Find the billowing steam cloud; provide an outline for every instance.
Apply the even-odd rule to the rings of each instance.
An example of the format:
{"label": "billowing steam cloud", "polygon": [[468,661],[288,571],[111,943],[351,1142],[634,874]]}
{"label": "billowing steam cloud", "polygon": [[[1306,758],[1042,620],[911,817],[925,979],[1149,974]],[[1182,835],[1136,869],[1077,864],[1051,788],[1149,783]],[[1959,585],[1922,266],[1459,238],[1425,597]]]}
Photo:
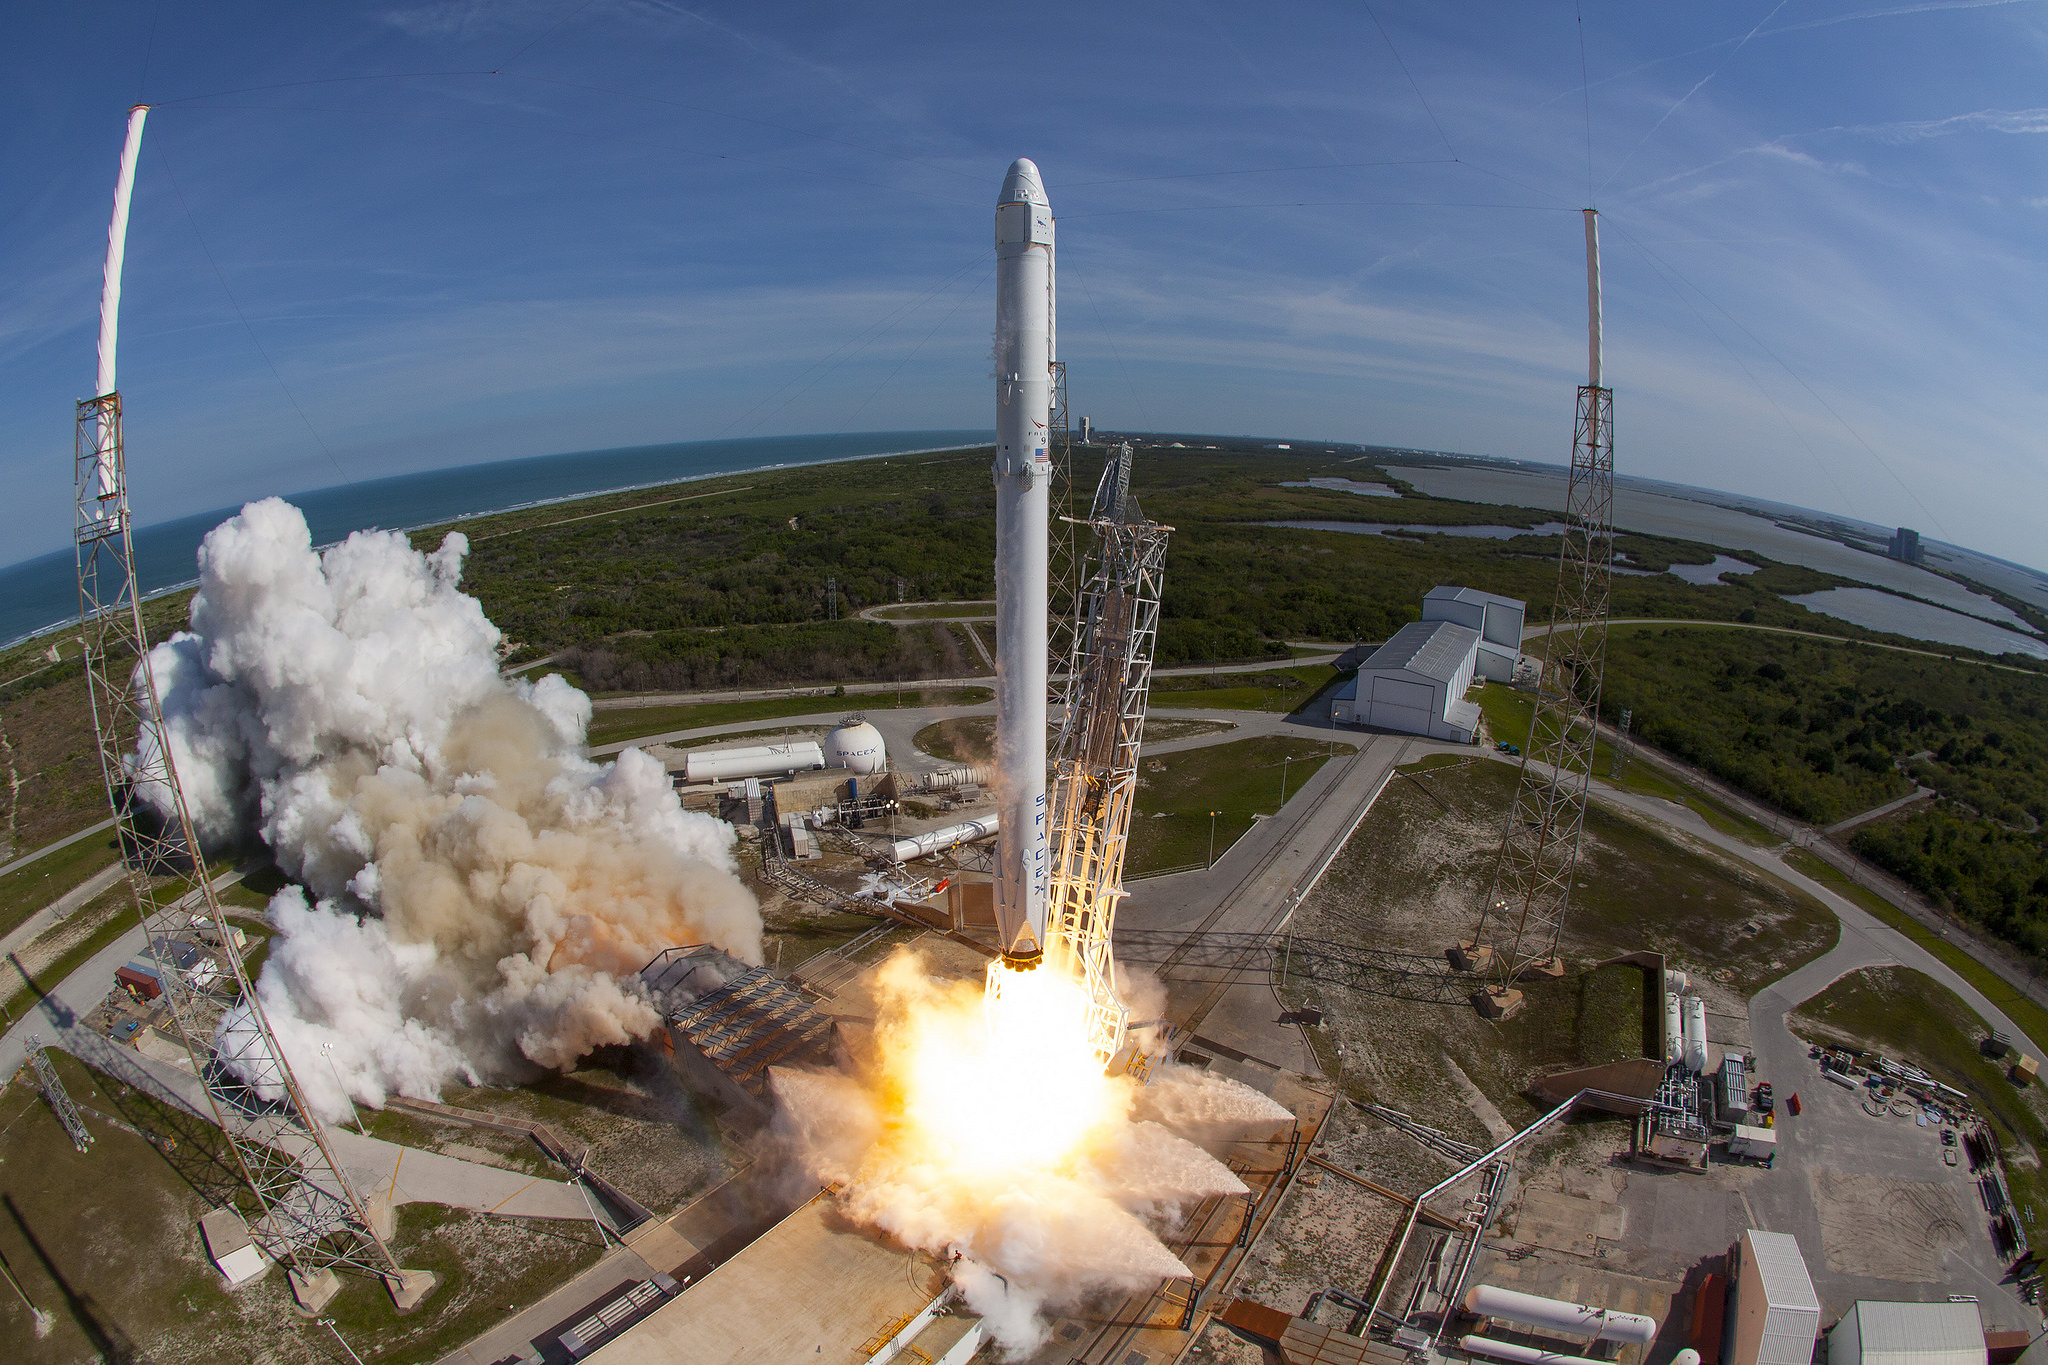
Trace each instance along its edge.
{"label": "billowing steam cloud", "polygon": [[[805,1169],[822,1183],[839,1184],[841,1210],[913,1247],[950,1258],[963,1296],[1005,1348],[1021,1355],[1044,1344],[1047,1315],[1109,1292],[1145,1290],[1189,1272],[1160,1239],[1197,1201],[1246,1191],[1242,1181],[1189,1138],[1232,1138],[1290,1120],[1290,1112],[1248,1086],[1168,1064],[1148,1087],[1105,1074],[1078,1031],[1069,1038],[1057,1000],[1024,1000],[1015,1014],[986,1013],[979,983],[939,986],[916,955],[904,950],[884,966],[877,982],[878,1017],[872,1040],[853,1049],[854,1073],[777,1072],[778,1122]],[[1025,979],[1029,989],[1059,990],[1048,967]]]}
{"label": "billowing steam cloud", "polygon": [[[289,887],[269,907],[278,937],[256,988],[308,1098],[330,1115],[346,1109],[335,1075],[356,1098],[379,1105],[391,1092],[429,1098],[450,1081],[566,1065],[596,1046],[646,1036],[659,1021],[633,976],[662,947],[710,941],[749,963],[760,961],[761,927],[755,900],[735,875],[730,825],[682,810],[660,764],[634,749],[601,766],[580,756],[590,701],[555,675],[534,684],[499,677],[497,629],[458,585],[467,539],[453,532],[428,556],[395,533],[360,533],[317,555],[301,512],[277,498],[248,505],[204,540],[191,627],[151,652],[167,740],[203,842],[221,848],[258,836],[311,895]],[[139,793],[164,811],[167,790]]]}

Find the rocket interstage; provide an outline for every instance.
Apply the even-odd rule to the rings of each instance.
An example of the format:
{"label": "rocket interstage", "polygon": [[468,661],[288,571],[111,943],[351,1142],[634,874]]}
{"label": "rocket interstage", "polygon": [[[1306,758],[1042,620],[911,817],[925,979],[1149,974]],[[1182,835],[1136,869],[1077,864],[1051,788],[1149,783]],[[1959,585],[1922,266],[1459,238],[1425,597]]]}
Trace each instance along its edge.
{"label": "rocket interstage", "polygon": [[999,836],[994,898],[1003,962],[1014,968],[1034,968],[1042,958],[1046,934],[1049,811],[1047,785],[1048,530],[1052,468],[1049,447],[1054,331],[1054,223],[1036,165],[1021,158],[1009,168],[996,210],[997,314],[995,335],[997,444],[993,470],[997,509],[996,578],[996,748]]}

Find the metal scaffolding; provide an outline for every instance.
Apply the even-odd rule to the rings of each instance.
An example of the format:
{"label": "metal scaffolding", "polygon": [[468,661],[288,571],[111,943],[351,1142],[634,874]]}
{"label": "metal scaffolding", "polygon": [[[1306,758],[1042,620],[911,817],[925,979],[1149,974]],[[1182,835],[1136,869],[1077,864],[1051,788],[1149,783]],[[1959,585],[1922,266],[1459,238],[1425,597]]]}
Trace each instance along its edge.
{"label": "metal scaffolding", "polygon": [[85,1126],[75,1104],[70,1098],[45,1051],[45,1046],[39,1035],[31,1034],[29,1038],[28,1056],[39,1089],[73,1142],[75,1148],[81,1154],[88,1153],[94,1141],[93,1136]]}
{"label": "metal scaffolding", "polygon": [[304,1301],[324,1300],[335,1268],[345,1266],[383,1277],[395,1295],[416,1292],[423,1281],[400,1270],[331,1149],[326,1131],[311,1112],[265,1017],[211,883],[163,728],[134,564],[118,392],[78,403],[75,451],[76,543],[81,639],[100,764],[124,854],[123,864],[171,1015],[247,1186],[251,1236],[269,1257],[287,1266]]}
{"label": "metal scaffolding", "polygon": [[1132,814],[1160,608],[1166,541],[1172,528],[1148,521],[1129,490],[1131,449],[1126,443],[1105,467],[1092,509],[1084,522],[1094,536],[1076,606],[1064,692],[1065,716],[1054,751],[1047,961],[1079,977],[1090,998],[1090,1038],[1100,1059],[1106,1066],[1122,1047],[1128,1014],[1115,992],[1111,941]]}
{"label": "metal scaffolding", "polygon": [[1589,308],[1589,384],[1580,386],[1556,591],[1532,720],[1513,803],[1472,940],[1462,949],[1465,962],[1476,971],[1490,962],[1497,984],[1484,994],[1504,1013],[1521,1003],[1512,984],[1529,971],[1561,971],[1557,953],[1582,840],[1588,788],[1592,773],[1609,612],[1613,551],[1613,390],[1602,386],[1601,328],[1596,214],[1586,211]]}

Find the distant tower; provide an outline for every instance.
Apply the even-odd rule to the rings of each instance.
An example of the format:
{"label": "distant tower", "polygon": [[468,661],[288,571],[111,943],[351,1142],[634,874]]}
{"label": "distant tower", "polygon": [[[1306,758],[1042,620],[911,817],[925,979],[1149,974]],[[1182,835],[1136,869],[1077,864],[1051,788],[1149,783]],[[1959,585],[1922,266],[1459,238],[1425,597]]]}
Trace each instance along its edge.
{"label": "distant tower", "polygon": [[[233,1162],[251,1197],[250,1233],[265,1255],[284,1264],[301,1307],[315,1313],[339,1290],[336,1266],[380,1276],[401,1308],[411,1308],[433,1287],[432,1273],[400,1269],[334,1154],[326,1130],[311,1113],[251,984],[242,952],[224,921],[167,742],[161,742],[161,716],[135,571],[115,359],[121,270],[130,198],[146,107],[132,109],[120,168],[104,278],[96,396],[77,403],[75,442],[75,538],[83,654],[99,757],[130,885],[171,1013]],[[169,792],[171,812],[162,816],[136,794],[149,789]]]}
{"label": "distant tower", "polygon": [[1514,984],[1528,974],[1562,975],[1557,951],[1578,860],[1594,754],[1611,585],[1613,472],[1612,391],[1604,385],[1597,212],[1584,212],[1588,275],[1590,381],[1578,389],[1575,436],[1565,512],[1566,525],[1544,663],[1515,798],[1472,937],[1452,952],[1461,969],[1478,973],[1491,968],[1495,981],[1475,994],[1473,1003],[1488,1017],[1507,1017],[1520,1008],[1524,994]]}
{"label": "distant tower", "polygon": [[1911,528],[1901,527],[1896,529],[1889,543],[1888,554],[1893,559],[1912,564],[1922,563],[1924,558],[1919,533]]}

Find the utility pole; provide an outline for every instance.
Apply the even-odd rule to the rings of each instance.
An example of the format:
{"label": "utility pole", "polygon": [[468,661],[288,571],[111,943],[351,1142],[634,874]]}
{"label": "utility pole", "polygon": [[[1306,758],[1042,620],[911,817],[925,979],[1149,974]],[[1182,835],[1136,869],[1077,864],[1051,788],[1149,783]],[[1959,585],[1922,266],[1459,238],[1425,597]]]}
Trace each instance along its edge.
{"label": "utility pole", "polygon": [[1279,802],[1279,807],[1283,809],[1286,803],[1287,773],[1288,764],[1291,763],[1291,756],[1284,756],[1282,765],[1283,771]]}
{"label": "utility pole", "polygon": [[1211,821],[1211,826],[1209,842],[1209,852],[1207,866],[1213,868],[1215,861],[1215,844],[1216,820],[1220,812],[1213,809],[1210,813]]}

